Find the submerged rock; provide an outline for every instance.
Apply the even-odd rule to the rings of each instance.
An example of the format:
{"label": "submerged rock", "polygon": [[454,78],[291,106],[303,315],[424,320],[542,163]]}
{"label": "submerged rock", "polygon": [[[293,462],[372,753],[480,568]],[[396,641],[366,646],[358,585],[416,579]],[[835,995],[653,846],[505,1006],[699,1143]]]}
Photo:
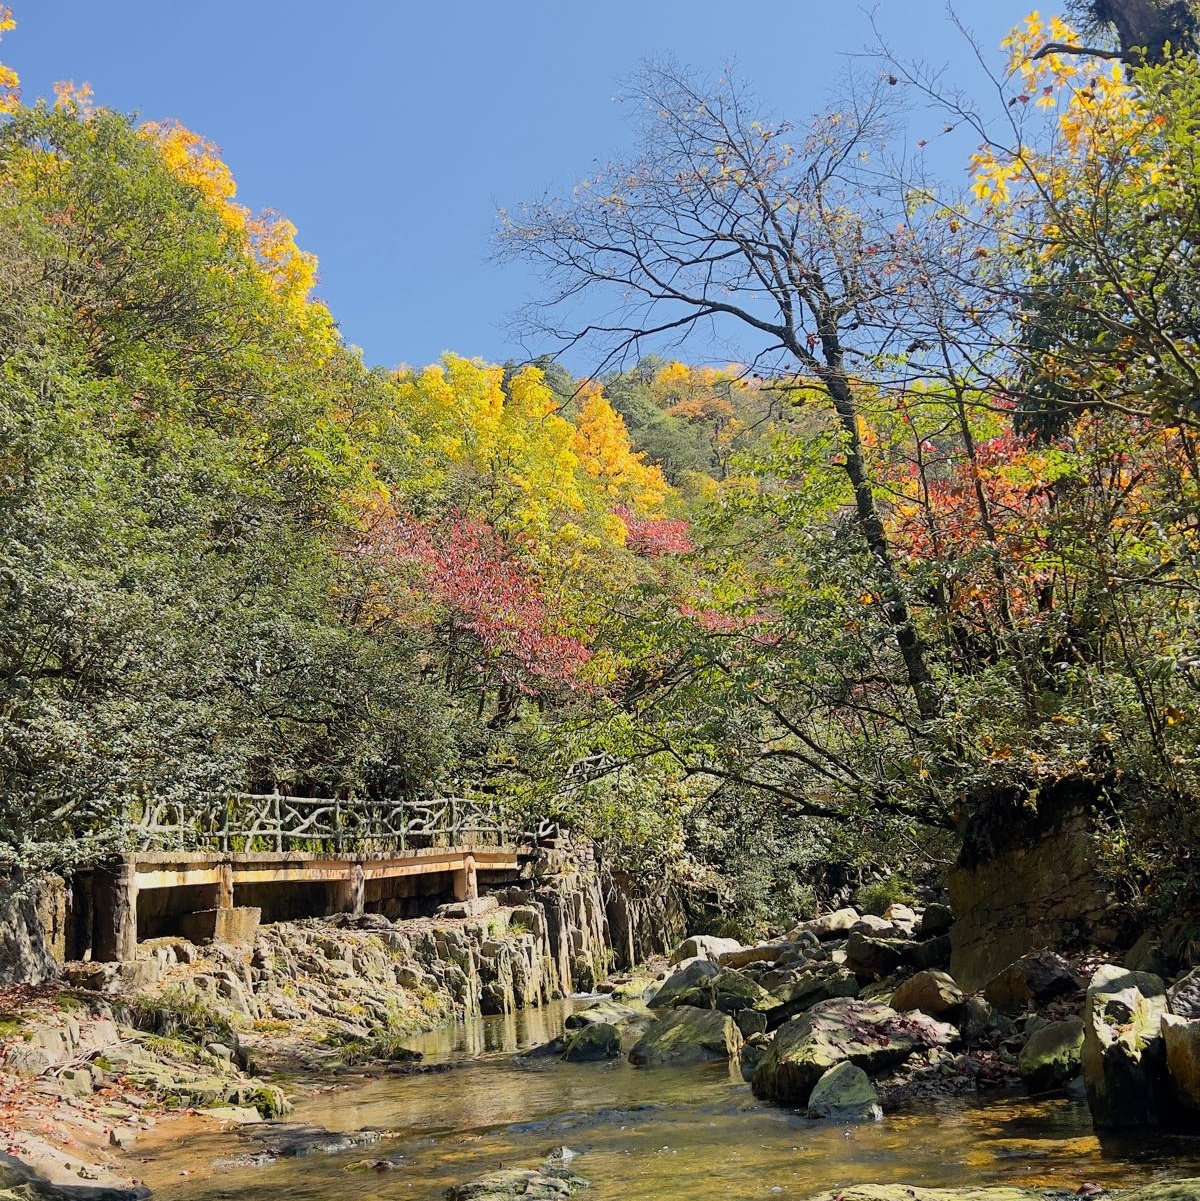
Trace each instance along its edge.
{"label": "submerged rock", "polygon": [[807,1111],[810,1118],[856,1123],[882,1120],[882,1114],[878,1094],[866,1073],[846,1060],[829,1069],[819,1078],[810,1095]]}
{"label": "submerged rock", "polygon": [[[931,1188],[921,1186],[868,1184],[845,1187],[836,1191],[841,1201],[1047,1201],[1047,1197],[1056,1197],[1062,1194],[1039,1188],[993,1187]],[[1120,1193],[1120,1201],[1200,1201],[1200,1178],[1186,1178],[1179,1180],[1158,1182],[1127,1192]],[[808,1201],[830,1201],[831,1190],[812,1196]]]}
{"label": "submerged rock", "polygon": [[350,1132],[334,1132],[318,1125],[282,1122],[247,1123],[237,1128],[237,1133],[255,1142],[270,1154],[280,1158],[302,1157],[314,1154],[332,1154],[379,1141],[383,1131],[367,1128]]}
{"label": "submerged rock", "polygon": [[591,1183],[567,1167],[548,1164],[540,1169],[502,1169],[447,1189],[444,1195],[447,1201],[545,1201],[557,1201],[588,1187]]}
{"label": "submerged rock", "polygon": [[688,1064],[736,1057],[741,1049],[742,1037],[733,1018],[716,1010],[679,1006],[652,1022],[629,1054],[629,1060],[636,1066],[652,1067],[667,1064]]}
{"label": "submerged rock", "polygon": [[621,1053],[621,1034],[615,1025],[597,1022],[586,1025],[576,1031],[567,1042],[561,1058],[569,1062],[593,1062],[618,1058]]}
{"label": "submerged rock", "polygon": [[1038,1092],[1062,1087],[1079,1075],[1084,1034],[1082,1018],[1071,1018],[1063,1021],[1050,1023],[1034,1032],[1019,1055],[1018,1070],[1027,1087]]}

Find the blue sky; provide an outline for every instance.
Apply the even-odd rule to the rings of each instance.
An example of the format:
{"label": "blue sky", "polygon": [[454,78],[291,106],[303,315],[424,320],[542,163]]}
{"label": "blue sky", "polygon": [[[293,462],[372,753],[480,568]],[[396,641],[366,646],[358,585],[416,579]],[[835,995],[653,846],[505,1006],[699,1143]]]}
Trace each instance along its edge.
{"label": "blue sky", "polygon": [[[522,354],[505,321],[539,286],[535,277],[489,261],[496,209],[569,185],[629,145],[628,113],[613,98],[644,57],[665,54],[713,70],[733,62],[773,111],[799,120],[822,104],[853,55],[871,38],[864,8],[826,1],[610,0],[603,2],[346,0],[334,5],[308,0],[107,0],[10,0],[19,26],[0,44],[0,59],[20,72],[25,99],[48,93],[54,80],[89,81],[102,104],[155,119],[175,118],[219,144],[238,181],[241,202],[280,210],[298,225],[300,244],[320,256],[320,290],[348,341],[362,347],[371,364],[425,363],[447,350],[497,361]],[[901,54],[950,67],[965,82],[972,77],[971,52],[948,20],[944,0],[880,0],[877,23]],[[954,9],[998,63],[998,40],[1026,11],[1021,5],[961,0]],[[587,356],[577,355],[568,365],[584,373]]]}

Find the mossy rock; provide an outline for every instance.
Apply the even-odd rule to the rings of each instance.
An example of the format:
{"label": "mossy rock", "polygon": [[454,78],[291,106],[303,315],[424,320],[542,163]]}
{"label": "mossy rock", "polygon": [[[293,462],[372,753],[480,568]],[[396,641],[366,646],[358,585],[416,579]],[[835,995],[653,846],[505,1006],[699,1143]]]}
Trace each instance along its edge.
{"label": "mossy rock", "polygon": [[1038,1092],[1061,1088],[1079,1075],[1084,1036],[1082,1019],[1075,1017],[1062,1021],[1051,1023],[1033,1033],[1020,1054],[1018,1061],[1019,1072],[1027,1087]]}
{"label": "mossy rock", "polygon": [[625,1002],[644,1003],[658,991],[658,981],[649,976],[636,976],[631,979],[615,986],[610,996],[614,1002]]}
{"label": "mossy rock", "polygon": [[900,1017],[888,1006],[848,998],[826,1001],[781,1027],[751,1081],[756,1096],[787,1105],[806,1106],[819,1079],[834,1065],[847,1061],[873,1075],[902,1063],[919,1047],[917,1039],[895,1025]]}
{"label": "mossy rock", "polygon": [[807,1114],[811,1118],[853,1123],[877,1121],[883,1117],[877,1092],[864,1071],[848,1061],[844,1061],[826,1071],[816,1083],[809,1099]]}
{"label": "mossy rock", "polygon": [[681,1006],[675,1008],[649,1025],[629,1055],[630,1062],[637,1066],[681,1065],[736,1057],[741,1049],[742,1037],[733,1019],[720,1011]]}
{"label": "mossy rock", "polygon": [[568,1062],[595,1062],[618,1058],[621,1053],[621,1035],[616,1026],[606,1023],[597,1022],[586,1025],[578,1029],[570,1038],[561,1057]]}
{"label": "mossy rock", "polygon": [[678,993],[669,1003],[673,1006],[688,1006],[705,1009],[712,1009],[731,1014],[746,1009],[764,1011],[778,1007],[780,1001],[748,976],[733,970],[726,969]]}

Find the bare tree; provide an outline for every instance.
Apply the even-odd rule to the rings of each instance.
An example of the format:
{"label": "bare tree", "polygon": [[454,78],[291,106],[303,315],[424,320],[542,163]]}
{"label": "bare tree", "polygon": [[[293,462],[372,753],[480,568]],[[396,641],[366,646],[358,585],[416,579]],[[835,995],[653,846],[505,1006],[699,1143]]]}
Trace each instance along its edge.
{"label": "bare tree", "polygon": [[[873,558],[889,624],[918,713],[926,721],[939,715],[939,699],[887,537],[861,445],[858,391],[870,385],[869,366],[905,349],[908,293],[927,266],[908,244],[903,196],[875,168],[893,118],[887,77],[872,81],[844,108],[819,117],[803,132],[763,116],[747,89],[728,73],[711,83],[669,63],[648,66],[630,93],[642,113],[640,152],[632,161],[612,163],[564,200],[547,199],[504,214],[500,253],[535,264],[548,280],[549,298],[526,313],[533,329],[568,345],[584,340],[601,344],[610,363],[657,339],[738,328],[751,338],[754,369],[779,375],[826,399],[843,435],[842,465],[853,491],[857,526]],[[571,324],[573,313],[606,294],[611,304],[608,319]]]}

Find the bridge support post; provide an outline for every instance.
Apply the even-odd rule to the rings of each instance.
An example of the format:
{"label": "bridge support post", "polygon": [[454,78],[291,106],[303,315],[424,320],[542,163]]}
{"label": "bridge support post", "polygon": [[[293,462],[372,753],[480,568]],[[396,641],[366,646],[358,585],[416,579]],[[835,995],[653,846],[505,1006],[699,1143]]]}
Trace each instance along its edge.
{"label": "bridge support post", "polygon": [[134,856],[126,855],[120,860],[95,869],[93,876],[93,918],[92,959],[98,962],[125,962],[135,960],[137,944],[137,885]]}
{"label": "bridge support post", "polygon": [[365,876],[361,863],[355,863],[348,878],[331,886],[331,899],[334,913],[349,913],[355,916],[361,916],[365,911]]}
{"label": "bridge support post", "polygon": [[471,900],[479,897],[476,864],[474,855],[468,854],[464,856],[464,868],[454,871],[453,878],[454,898],[458,901]]}
{"label": "bridge support post", "polygon": [[234,881],[233,866],[231,862],[227,861],[218,864],[219,876],[217,887],[217,898],[216,909],[230,909],[234,907]]}

